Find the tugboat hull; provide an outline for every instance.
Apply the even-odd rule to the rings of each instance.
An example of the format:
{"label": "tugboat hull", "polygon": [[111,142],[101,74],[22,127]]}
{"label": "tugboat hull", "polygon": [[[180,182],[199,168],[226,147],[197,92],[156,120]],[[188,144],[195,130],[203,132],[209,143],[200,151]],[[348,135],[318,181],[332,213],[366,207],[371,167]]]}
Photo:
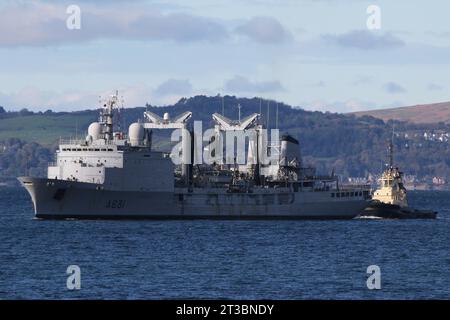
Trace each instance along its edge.
{"label": "tugboat hull", "polygon": [[371,217],[369,218],[375,217],[387,219],[435,219],[438,213],[430,210],[418,210],[407,208],[403,208],[397,205],[383,203],[378,201],[373,201],[363,212],[360,216],[360,218]]}

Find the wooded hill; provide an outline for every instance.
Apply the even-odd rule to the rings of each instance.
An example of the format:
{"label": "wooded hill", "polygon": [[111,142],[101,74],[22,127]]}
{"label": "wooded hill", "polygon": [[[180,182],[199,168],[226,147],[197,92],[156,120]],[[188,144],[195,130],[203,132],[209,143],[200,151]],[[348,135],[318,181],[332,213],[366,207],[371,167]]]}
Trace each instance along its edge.
{"label": "wooded hill", "polygon": [[[278,102],[278,127],[283,132],[288,132],[300,140],[303,157],[306,163],[317,166],[319,172],[335,172],[345,177],[366,177],[370,173],[379,173],[386,160],[386,151],[388,142],[392,136],[393,120],[386,121],[367,115],[361,115],[314,112],[292,107]],[[35,113],[25,110],[18,112],[5,112],[0,110],[0,175],[19,175],[31,170],[37,174],[45,173],[46,161],[50,159],[60,137],[84,137],[89,123],[98,119],[98,110],[91,110],[72,112],[56,112]],[[450,124],[442,122],[434,123],[415,123],[395,120],[395,136],[396,162],[406,174],[431,179],[434,175],[450,179],[450,150],[449,146]],[[261,111],[263,123],[268,123],[270,129],[276,127],[277,102],[255,98],[239,98],[232,96],[220,97],[195,96],[191,98],[184,98],[171,106],[154,106],[127,108],[122,113],[122,127],[127,128],[130,123],[142,118],[143,111],[149,110],[162,116],[166,111],[174,116],[188,110],[193,112],[193,120],[202,120],[204,130],[213,125],[211,115],[215,112],[222,113],[222,105],[226,117],[238,119],[238,103],[241,107],[242,117]],[[29,151],[23,153],[24,148]]]}

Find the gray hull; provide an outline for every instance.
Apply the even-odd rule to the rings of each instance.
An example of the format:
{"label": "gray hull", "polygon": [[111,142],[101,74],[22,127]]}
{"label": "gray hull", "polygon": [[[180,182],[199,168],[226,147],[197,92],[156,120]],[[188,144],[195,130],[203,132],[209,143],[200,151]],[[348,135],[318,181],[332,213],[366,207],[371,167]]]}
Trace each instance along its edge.
{"label": "gray hull", "polygon": [[18,178],[32,197],[36,217],[54,219],[74,218],[89,219],[234,219],[352,219],[368,206],[368,200],[361,198],[336,199],[331,197],[331,191],[313,192],[239,193],[228,193],[222,190],[215,191],[195,190],[191,193],[181,189],[174,192],[150,192],[105,190],[96,184],[37,178],[22,177]]}

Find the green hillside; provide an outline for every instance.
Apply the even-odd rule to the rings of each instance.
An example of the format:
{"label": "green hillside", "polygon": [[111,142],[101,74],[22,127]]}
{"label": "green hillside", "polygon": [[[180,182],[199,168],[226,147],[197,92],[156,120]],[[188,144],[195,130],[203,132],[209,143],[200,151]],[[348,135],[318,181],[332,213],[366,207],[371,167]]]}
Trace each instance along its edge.
{"label": "green hillside", "polygon": [[95,113],[91,114],[74,114],[50,115],[31,115],[0,119],[0,141],[9,139],[10,138],[17,138],[29,142],[36,142],[46,146],[50,146],[54,144],[62,137],[75,136],[77,132],[80,134],[87,129],[89,123],[96,119]]}

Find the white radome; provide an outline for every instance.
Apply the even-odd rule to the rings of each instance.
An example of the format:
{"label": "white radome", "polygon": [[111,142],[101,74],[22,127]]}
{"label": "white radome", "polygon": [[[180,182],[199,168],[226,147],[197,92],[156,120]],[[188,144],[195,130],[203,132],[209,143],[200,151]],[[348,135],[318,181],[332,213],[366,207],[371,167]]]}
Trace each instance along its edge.
{"label": "white radome", "polygon": [[141,123],[140,123],[134,122],[136,123],[132,123],[129,127],[128,136],[130,141],[130,145],[133,146],[137,146],[142,145],[142,144],[144,137],[144,129]]}
{"label": "white radome", "polygon": [[94,122],[90,124],[88,128],[88,136],[92,137],[92,140],[98,140],[101,134],[102,130],[102,126],[97,122]]}

